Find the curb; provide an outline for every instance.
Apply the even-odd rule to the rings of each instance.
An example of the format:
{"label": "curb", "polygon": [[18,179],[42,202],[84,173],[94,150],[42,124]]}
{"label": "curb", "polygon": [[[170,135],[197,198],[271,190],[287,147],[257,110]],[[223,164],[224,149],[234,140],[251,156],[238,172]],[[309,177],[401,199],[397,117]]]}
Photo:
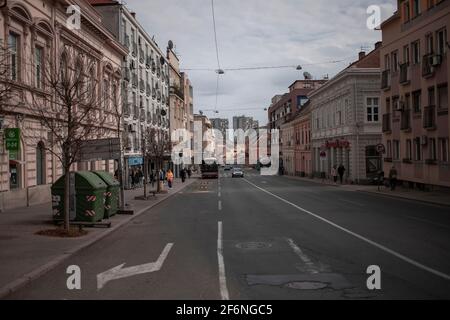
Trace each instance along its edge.
{"label": "curb", "polygon": [[392,195],[374,191],[360,190],[355,190],[355,191],[363,193],[381,196],[388,197],[392,199],[400,199],[400,200],[416,202],[427,204],[436,205],[434,206],[449,207],[450,209],[450,204],[435,202],[433,201],[406,197],[399,195]]}
{"label": "curb", "polygon": [[91,246],[97,242],[120,228],[152,208],[162,203],[166,200],[177,194],[192,184],[198,179],[192,178],[190,183],[186,184],[176,192],[169,194],[163,199],[148,206],[143,208],[132,216],[128,217],[105,231],[105,232],[100,233],[86,242],[58,256],[47,263],[25,274],[13,281],[0,288],[0,300],[24,287],[32,281],[36,280],[55,268],[63,262],[78,252]]}

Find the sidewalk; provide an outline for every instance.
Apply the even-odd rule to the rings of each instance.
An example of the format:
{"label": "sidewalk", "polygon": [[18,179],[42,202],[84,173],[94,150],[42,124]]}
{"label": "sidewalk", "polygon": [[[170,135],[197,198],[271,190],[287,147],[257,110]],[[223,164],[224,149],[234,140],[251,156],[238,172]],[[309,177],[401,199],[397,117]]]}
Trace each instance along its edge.
{"label": "sidewalk", "polygon": [[333,186],[344,190],[370,193],[394,198],[398,198],[415,201],[438,205],[450,206],[450,193],[441,191],[423,191],[399,187],[395,191],[391,191],[390,189],[383,186],[378,191],[378,186],[370,185],[359,185],[343,184],[345,185],[335,184],[331,180],[314,179],[297,177],[285,176],[285,178],[298,180],[316,183],[324,185]]}
{"label": "sidewalk", "polygon": [[157,194],[155,198],[145,201],[133,199],[137,196],[143,195],[143,189],[125,190],[125,201],[135,211],[133,216],[116,215],[110,219],[112,225],[109,229],[95,228],[89,228],[86,236],[74,239],[62,238],[54,238],[35,235],[36,232],[41,230],[55,228],[52,219],[51,203],[30,207],[11,210],[0,214],[0,298],[5,296],[49,271],[75,253],[93,244],[151,208],[177,193],[197,180],[195,176],[182,184],[180,179],[175,179],[173,188],[165,194]]}

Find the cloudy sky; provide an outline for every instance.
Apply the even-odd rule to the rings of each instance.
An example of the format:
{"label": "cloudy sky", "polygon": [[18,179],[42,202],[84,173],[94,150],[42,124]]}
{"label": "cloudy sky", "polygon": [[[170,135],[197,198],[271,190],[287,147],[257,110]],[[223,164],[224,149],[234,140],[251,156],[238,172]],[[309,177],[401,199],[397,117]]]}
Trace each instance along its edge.
{"label": "cloudy sky", "polygon": [[[263,110],[270,105],[271,98],[276,94],[287,92],[287,87],[297,79],[302,79],[302,71],[309,71],[317,80],[328,74],[331,77],[355,60],[362,46],[372,50],[375,42],[381,40],[381,32],[369,30],[365,24],[369,16],[366,12],[369,5],[378,5],[381,9],[381,20],[387,19],[396,9],[396,0],[218,0],[214,0],[220,63],[222,68],[303,65],[303,70],[298,72],[295,68],[248,71],[230,71],[220,77],[219,93],[217,107],[220,113],[204,112],[210,117],[230,117],[243,114],[255,117],[262,124],[267,124],[267,113]],[[154,35],[159,47],[165,50],[168,40],[173,40],[181,62],[181,67],[186,69],[197,68],[217,69],[211,5],[211,0],[126,0],[126,5],[137,14],[137,18],[151,36]],[[216,103],[216,82],[217,74],[213,71],[188,71],[189,77],[193,83],[195,110],[214,110]],[[346,60],[339,63],[323,63],[337,60]]]}

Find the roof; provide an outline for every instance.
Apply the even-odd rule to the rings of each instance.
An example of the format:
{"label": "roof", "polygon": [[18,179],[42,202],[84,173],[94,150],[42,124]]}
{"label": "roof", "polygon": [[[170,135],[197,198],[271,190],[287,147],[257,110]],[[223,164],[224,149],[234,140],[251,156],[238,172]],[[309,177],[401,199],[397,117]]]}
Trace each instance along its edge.
{"label": "roof", "polygon": [[95,5],[110,4],[117,4],[118,2],[119,1],[111,0],[87,0],[91,5]]}

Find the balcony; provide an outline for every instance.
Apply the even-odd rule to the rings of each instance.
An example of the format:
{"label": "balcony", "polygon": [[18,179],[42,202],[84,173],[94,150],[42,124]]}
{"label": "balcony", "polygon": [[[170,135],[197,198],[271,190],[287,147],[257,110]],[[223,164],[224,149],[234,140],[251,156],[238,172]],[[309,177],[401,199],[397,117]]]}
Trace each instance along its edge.
{"label": "balcony", "polygon": [[409,63],[404,63],[400,65],[400,72],[399,83],[403,85],[406,85],[410,83],[409,74]]}
{"label": "balcony", "polygon": [[390,70],[386,70],[382,72],[381,87],[382,90],[389,90],[391,85],[391,77]]}
{"label": "balcony", "polygon": [[436,107],[434,106],[428,106],[424,108],[423,128],[427,129],[428,130],[435,130],[436,128]]}
{"label": "balcony", "polygon": [[184,100],[184,93],[182,89],[177,86],[171,86],[170,89],[170,93],[173,94],[177,95],[181,100]]}
{"label": "balcony", "polygon": [[383,115],[382,126],[383,133],[390,133],[392,131],[391,124],[391,114],[389,113],[390,114],[385,114]]}
{"label": "balcony", "polygon": [[409,109],[405,109],[401,114],[401,130],[403,131],[407,131],[411,130],[411,110]]}

